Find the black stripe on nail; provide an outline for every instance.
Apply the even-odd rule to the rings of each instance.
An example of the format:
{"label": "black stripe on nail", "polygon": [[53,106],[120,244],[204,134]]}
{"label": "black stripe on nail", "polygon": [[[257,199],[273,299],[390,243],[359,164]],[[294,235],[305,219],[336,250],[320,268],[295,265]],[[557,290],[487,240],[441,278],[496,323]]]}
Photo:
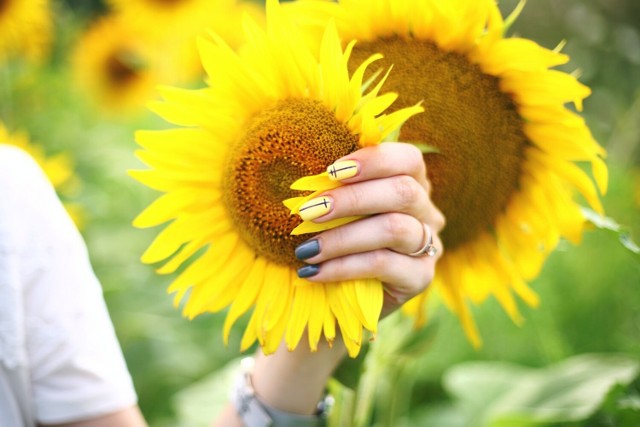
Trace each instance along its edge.
{"label": "black stripe on nail", "polygon": [[328,208],[329,203],[328,199],[324,198],[323,198],[322,202],[317,203],[313,205],[307,206],[303,208],[300,209],[300,211],[308,210],[309,209],[319,206],[324,205],[325,208]]}

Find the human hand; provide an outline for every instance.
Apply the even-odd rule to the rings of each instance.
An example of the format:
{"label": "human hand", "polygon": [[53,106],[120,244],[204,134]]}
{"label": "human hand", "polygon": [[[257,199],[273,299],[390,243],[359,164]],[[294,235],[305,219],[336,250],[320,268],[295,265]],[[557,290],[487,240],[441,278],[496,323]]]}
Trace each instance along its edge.
{"label": "human hand", "polygon": [[[426,177],[426,169],[421,152],[413,145],[402,143],[385,143],[361,149],[338,161],[355,161],[349,173],[338,174],[338,178],[345,175],[350,177],[339,180],[345,185],[325,192],[322,196],[329,198],[329,207],[319,216],[311,220],[318,223],[350,216],[368,216],[359,220],[321,233],[297,247],[296,256],[308,264],[297,271],[299,275],[313,282],[331,282],[362,278],[377,278],[383,283],[385,292],[382,316],[389,314],[407,301],[427,288],[434,276],[436,262],[444,250],[438,234],[445,225],[445,218],[430,199],[430,184]],[[411,256],[427,244],[430,237],[437,252],[432,256]]]}
{"label": "human hand", "polygon": [[[430,200],[430,188],[421,152],[413,145],[401,143],[384,143],[377,146],[363,148],[339,160],[355,161],[357,168],[355,176],[339,180],[346,185],[324,192],[321,197],[327,197],[331,204],[324,214],[311,220],[318,223],[349,216],[367,216],[361,219],[321,233],[296,248],[296,256],[308,264],[297,271],[311,282],[333,282],[352,279],[377,278],[383,283],[385,292],[382,316],[386,316],[414,296],[425,290],[434,277],[436,263],[443,250],[438,234],[444,228],[445,218]],[[312,414],[329,376],[346,354],[346,346],[337,338],[331,347],[325,342],[321,342],[317,352],[312,352],[304,345],[290,352],[284,344],[273,354],[266,356],[258,351],[252,379],[255,392],[262,402],[280,410],[295,414]],[[241,426],[242,422],[230,405],[221,416],[216,425]],[[429,233],[437,252],[431,256],[410,256],[426,247],[429,240]]]}

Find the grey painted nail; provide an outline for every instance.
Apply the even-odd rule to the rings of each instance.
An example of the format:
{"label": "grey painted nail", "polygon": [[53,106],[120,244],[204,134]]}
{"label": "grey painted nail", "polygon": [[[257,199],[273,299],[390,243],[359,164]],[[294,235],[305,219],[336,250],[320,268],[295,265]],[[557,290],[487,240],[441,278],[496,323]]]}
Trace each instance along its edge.
{"label": "grey painted nail", "polygon": [[320,251],[320,247],[318,239],[315,239],[304,242],[295,248],[295,254],[296,258],[300,260],[304,260],[318,255]]}
{"label": "grey painted nail", "polygon": [[314,276],[319,272],[320,266],[316,264],[310,264],[312,265],[307,265],[302,267],[297,270],[298,277],[301,278],[308,278]]}

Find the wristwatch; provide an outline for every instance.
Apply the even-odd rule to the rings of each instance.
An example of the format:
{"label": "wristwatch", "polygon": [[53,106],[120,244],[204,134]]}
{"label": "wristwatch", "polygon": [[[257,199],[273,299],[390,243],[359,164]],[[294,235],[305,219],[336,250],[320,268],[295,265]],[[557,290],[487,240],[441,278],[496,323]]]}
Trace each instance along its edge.
{"label": "wristwatch", "polygon": [[334,401],[331,395],[327,394],[318,404],[316,413],[313,415],[302,415],[285,412],[272,407],[260,401],[256,395],[251,381],[251,377],[255,361],[253,357],[246,357],[241,360],[242,371],[236,382],[231,398],[233,404],[239,416],[246,427],[322,427],[326,425],[326,418]]}

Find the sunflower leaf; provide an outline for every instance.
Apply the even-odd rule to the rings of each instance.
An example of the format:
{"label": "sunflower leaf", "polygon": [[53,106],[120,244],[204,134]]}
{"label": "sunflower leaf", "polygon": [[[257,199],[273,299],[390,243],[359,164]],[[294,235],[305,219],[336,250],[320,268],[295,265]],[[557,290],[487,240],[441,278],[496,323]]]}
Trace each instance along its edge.
{"label": "sunflower leaf", "polygon": [[526,0],[520,0],[519,2],[513,11],[509,15],[505,20],[504,27],[504,33],[506,34],[518,18],[523,10],[527,2]]}
{"label": "sunflower leaf", "polygon": [[440,151],[437,147],[429,145],[425,143],[413,143],[413,145],[417,147],[423,154],[435,154],[440,153]]}
{"label": "sunflower leaf", "polygon": [[622,245],[631,251],[636,254],[640,254],[640,246],[633,241],[629,233],[627,232],[623,232],[619,234],[619,238]]}
{"label": "sunflower leaf", "polygon": [[624,247],[636,255],[640,255],[640,247],[632,238],[628,228],[619,224],[616,220],[610,217],[600,215],[591,209],[586,207],[581,207],[581,210],[586,220],[592,225],[599,229],[605,230],[616,234],[623,247]]}

